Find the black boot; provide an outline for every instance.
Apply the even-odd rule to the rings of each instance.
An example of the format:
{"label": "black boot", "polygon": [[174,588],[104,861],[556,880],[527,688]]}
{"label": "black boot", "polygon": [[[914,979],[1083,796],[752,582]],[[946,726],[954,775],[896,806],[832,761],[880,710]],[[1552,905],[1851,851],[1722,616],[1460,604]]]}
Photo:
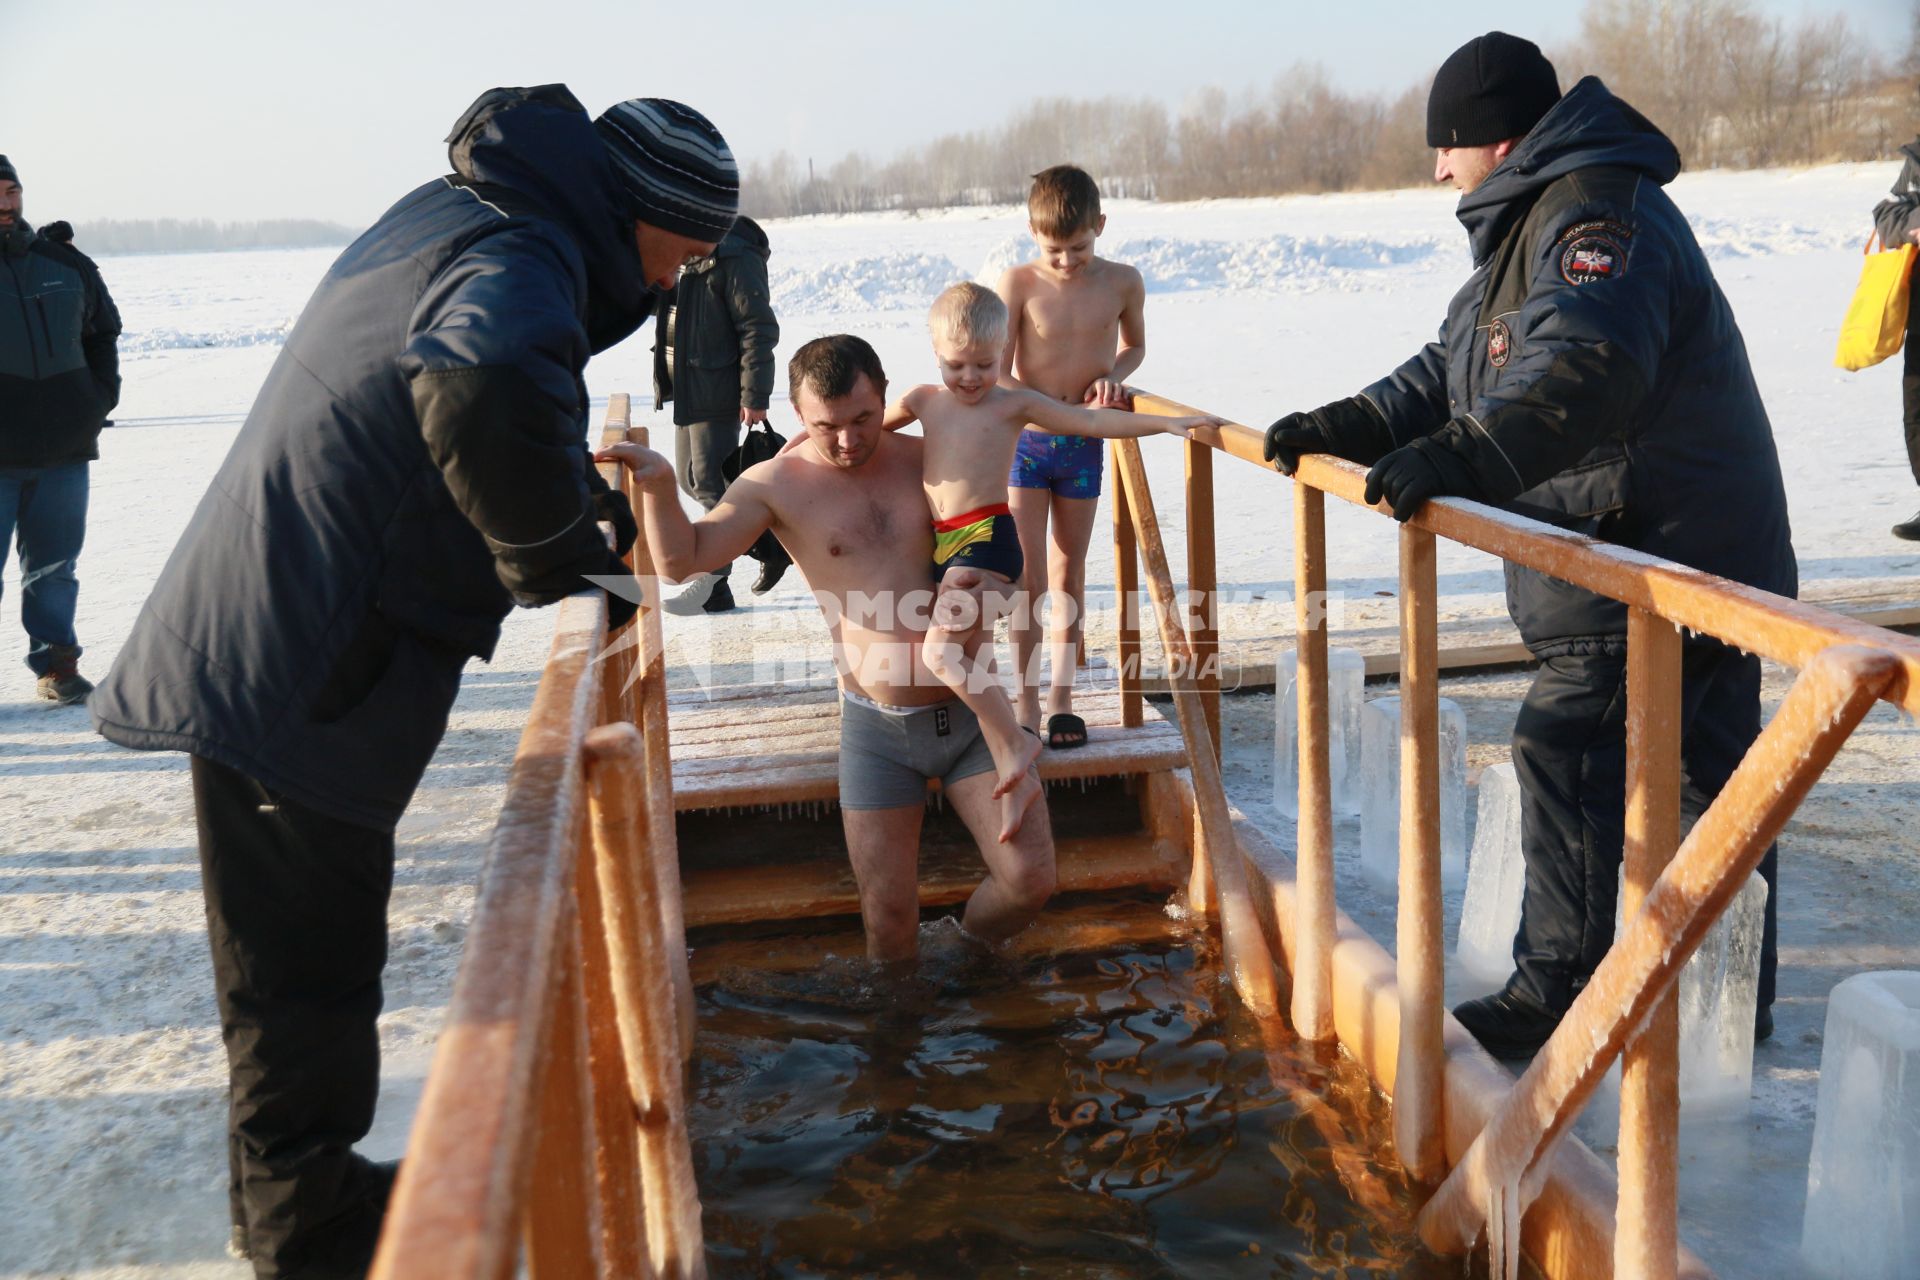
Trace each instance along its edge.
{"label": "black boot", "polygon": [[1909,541],[1920,541],[1920,512],[1917,512],[1913,517],[1906,521],[1893,525],[1891,532],[1897,538]]}
{"label": "black boot", "polygon": [[702,612],[708,614],[724,613],[736,609],[736,604],[731,592],[728,579],[722,576],[714,583],[711,593],[701,608]]}
{"label": "black boot", "polygon": [[784,560],[763,562],[757,577],[751,588],[753,595],[761,595],[772,589],[784,575],[791,562]]}
{"label": "black boot", "polygon": [[1465,1002],[1454,1008],[1453,1014],[1490,1054],[1500,1059],[1525,1059],[1536,1053],[1551,1036],[1561,1020],[1561,1015],[1547,1010],[1530,999],[1508,989],[1478,999]]}

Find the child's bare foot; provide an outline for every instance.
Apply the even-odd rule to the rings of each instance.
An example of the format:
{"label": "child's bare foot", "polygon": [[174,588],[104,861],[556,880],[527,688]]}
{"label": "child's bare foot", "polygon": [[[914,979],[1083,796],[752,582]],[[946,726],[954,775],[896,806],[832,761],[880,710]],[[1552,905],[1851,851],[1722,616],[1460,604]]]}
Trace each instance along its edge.
{"label": "child's bare foot", "polygon": [[1036,772],[1029,768],[1017,780],[1011,790],[1001,797],[1002,829],[999,837],[1000,843],[1007,843],[1021,830],[1027,810],[1043,795],[1043,789]]}
{"label": "child's bare foot", "polygon": [[1020,733],[1012,746],[1007,766],[1000,771],[993,794],[997,798],[1004,797],[1019,784],[1020,780],[1027,776],[1032,766],[1041,753],[1042,745],[1039,735],[1032,733]]}

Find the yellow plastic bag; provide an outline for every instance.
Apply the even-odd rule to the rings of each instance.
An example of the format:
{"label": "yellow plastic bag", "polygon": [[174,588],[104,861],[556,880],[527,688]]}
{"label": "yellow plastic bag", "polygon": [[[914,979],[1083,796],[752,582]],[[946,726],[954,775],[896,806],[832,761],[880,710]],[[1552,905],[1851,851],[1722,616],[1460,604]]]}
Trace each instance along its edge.
{"label": "yellow plastic bag", "polygon": [[1919,246],[1910,241],[1890,250],[1872,251],[1877,235],[1868,241],[1860,279],[1842,326],[1835,363],[1844,370],[1857,371],[1879,363],[1898,352],[1903,345],[1909,312],[1910,274]]}

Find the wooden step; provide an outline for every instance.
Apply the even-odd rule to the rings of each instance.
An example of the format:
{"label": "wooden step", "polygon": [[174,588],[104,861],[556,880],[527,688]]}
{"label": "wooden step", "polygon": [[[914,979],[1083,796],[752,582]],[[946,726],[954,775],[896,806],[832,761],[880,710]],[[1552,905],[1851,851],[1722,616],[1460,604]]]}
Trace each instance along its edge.
{"label": "wooden step", "polygon": [[[709,869],[682,867],[685,919],[688,927],[767,920],[859,914],[859,896],[849,862],[811,861],[777,866]],[[1184,854],[1170,842],[1142,834],[1061,839],[1056,848],[1057,892],[1105,890],[1140,885],[1171,890],[1183,881],[1186,871]],[[967,856],[945,855],[922,860],[919,897],[923,907],[951,905],[966,900],[984,877],[977,853]]]}
{"label": "wooden step", "polygon": [[[675,807],[679,811],[830,801],[838,796],[839,699],[835,690],[811,690],[746,699],[704,700],[680,696],[669,712]],[[1075,703],[1089,729],[1087,745],[1069,750],[1043,750],[1039,761],[1042,780],[1057,781],[1155,772],[1184,767],[1188,760],[1178,728],[1149,704],[1141,727],[1121,728],[1118,694],[1096,691]]]}

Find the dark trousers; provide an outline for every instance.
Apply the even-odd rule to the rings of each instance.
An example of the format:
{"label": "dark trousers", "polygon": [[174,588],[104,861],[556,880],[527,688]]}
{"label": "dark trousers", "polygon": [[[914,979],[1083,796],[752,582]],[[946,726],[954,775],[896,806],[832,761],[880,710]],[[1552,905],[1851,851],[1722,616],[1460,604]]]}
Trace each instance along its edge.
{"label": "dark trousers", "polygon": [[[1582,655],[1545,659],[1520,710],[1513,737],[1513,757],[1522,791],[1523,848],[1526,866],[1523,917],[1514,948],[1516,971],[1508,986],[1553,1012],[1565,1011],[1613,943],[1625,812],[1626,658],[1615,655]],[[1683,818],[1697,817],[1717,795],[1760,730],[1760,661],[1712,640],[1693,640],[1684,645],[1682,708]],[[1768,850],[1759,868],[1768,885],[1758,1007],[1769,1008],[1774,998],[1777,924],[1777,846]]]}
{"label": "dark trousers", "polygon": [[382,1006],[381,974],[388,949],[386,916],[394,863],[393,834],[357,826],[306,809],[232,769],[195,756],[192,777],[217,999],[230,1070],[229,1148],[233,1223],[245,1227],[257,1275],[264,1280],[343,1280],[364,1275],[373,1253],[392,1174],[352,1151],[371,1126],[380,1081],[376,1018]]}
{"label": "dark trousers", "polygon": [[1902,380],[1904,436],[1911,470],[1917,483],[1920,483],[1920,304],[1909,308],[1907,333],[1903,350],[1903,375]]}
{"label": "dark trousers", "polygon": [[[727,485],[722,468],[728,457],[739,447],[740,423],[737,418],[732,420],[699,422],[676,426],[675,441],[676,469],[680,488],[710,512],[718,503]],[[730,575],[730,566],[723,566],[715,571],[722,578]]]}

